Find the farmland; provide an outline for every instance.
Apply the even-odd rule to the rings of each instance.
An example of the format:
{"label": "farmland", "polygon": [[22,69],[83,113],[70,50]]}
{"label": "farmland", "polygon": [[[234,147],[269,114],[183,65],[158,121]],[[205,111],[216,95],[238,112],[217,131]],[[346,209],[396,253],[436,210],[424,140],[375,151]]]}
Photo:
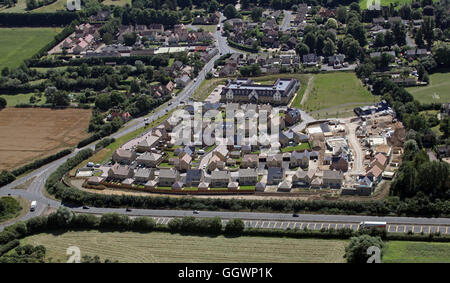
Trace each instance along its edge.
{"label": "farmland", "polygon": [[417,242],[401,241],[393,241],[387,243],[386,251],[382,259],[382,262],[391,263],[445,263],[450,263],[450,243]]}
{"label": "farmland", "polygon": [[89,135],[86,131],[91,115],[91,110],[74,109],[58,110],[30,108],[7,108],[0,111],[0,170],[7,169],[12,169],[32,161],[55,153],[65,148],[75,146],[82,139]]}
{"label": "farmland", "polygon": [[[396,9],[399,9],[402,5],[406,4],[410,4],[414,1],[410,0],[381,0],[380,2],[381,6],[388,6],[392,3],[395,7],[396,4]],[[371,5],[374,5],[375,0],[360,0],[359,3],[361,9],[368,9],[367,4],[371,2],[374,3]],[[439,0],[434,0],[431,2],[439,2]]]}
{"label": "farmland", "polygon": [[420,87],[409,87],[405,89],[412,94],[415,99],[422,103],[434,103],[432,102],[440,103],[444,103],[450,101],[450,94],[449,89],[450,85],[449,74],[448,72],[441,72],[435,73],[430,75],[430,84],[426,86]]}
{"label": "farmland", "polygon": [[315,75],[314,81],[305,104],[303,108],[307,111],[313,113],[316,118],[320,115],[320,117],[341,114],[345,112],[351,111],[354,107],[362,105],[369,104],[376,102],[378,98],[374,96],[366,89],[362,85],[354,73],[340,72],[333,72],[335,73],[319,74]]}
{"label": "farmland", "polygon": [[44,245],[47,250],[47,258],[51,258],[55,261],[66,262],[66,249],[70,246],[74,245],[79,247],[83,255],[97,255],[102,259],[118,260],[120,262],[155,262],[159,263],[166,262],[343,262],[344,249],[346,241],[338,240],[297,239],[264,237],[246,237],[230,238],[222,236],[189,236],[159,232],[146,233],[118,232],[79,231],[75,232],[40,234],[25,238],[22,242],[34,245]]}
{"label": "farmland", "polygon": [[0,28],[0,51],[0,69],[7,67],[18,67],[24,60],[29,58],[33,55],[53,39],[61,30],[61,28]]}

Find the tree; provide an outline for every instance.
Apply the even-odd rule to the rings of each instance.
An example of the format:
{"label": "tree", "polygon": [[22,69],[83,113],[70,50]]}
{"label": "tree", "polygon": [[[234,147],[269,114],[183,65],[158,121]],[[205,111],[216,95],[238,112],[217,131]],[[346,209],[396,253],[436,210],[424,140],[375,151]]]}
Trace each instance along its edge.
{"label": "tree", "polygon": [[384,41],[385,45],[389,47],[390,48],[394,43],[394,36],[392,32],[388,30],[388,32],[387,30],[384,36]]}
{"label": "tree", "polygon": [[327,29],[335,29],[335,31],[338,27],[337,21],[333,18],[329,18],[326,23],[326,25],[325,25]]}
{"label": "tree", "polygon": [[423,47],[424,43],[423,37],[422,30],[420,27],[416,33],[415,38],[415,44],[420,47]]}
{"label": "tree", "polygon": [[104,111],[108,110],[111,106],[111,100],[109,94],[103,93],[102,93],[98,95],[97,96],[95,100],[95,106],[101,110]]}
{"label": "tree", "polygon": [[63,206],[60,206],[57,210],[57,211],[49,215],[48,219],[48,223],[51,225],[55,225],[58,227],[68,227],[69,224],[74,216],[73,212],[68,208]]}
{"label": "tree", "polygon": [[384,245],[380,237],[372,237],[368,235],[360,235],[362,236],[354,237],[350,238],[350,243],[345,249],[345,253],[344,257],[346,258],[348,263],[367,263],[367,261],[372,254],[367,254],[369,248],[373,246],[380,249],[380,258],[381,258]]}
{"label": "tree", "polygon": [[308,46],[310,51],[312,52],[316,47],[316,37],[313,32],[308,32],[310,33],[307,33],[303,41]]}
{"label": "tree", "polygon": [[339,6],[337,9],[337,20],[342,23],[346,23],[347,15],[347,10],[345,6]]}
{"label": "tree", "polygon": [[58,106],[67,106],[70,104],[70,100],[67,94],[61,91],[60,91],[55,87],[47,87],[45,90],[45,95],[47,102],[48,103],[52,104],[53,107]]}
{"label": "tree", "polygon": [[257,8],[253,8],[251,13],[251,17],[254,22],[258,22],[262,16],[263,9],[258,7]]}
{"label": "tree", "polygon": [[374,45],[377,47],[383,47],[385,45],[384,40],[384,34],[380,32],[381,33],[377,33],[377,36],[376,34]]}
{"label": "tree", "polygon": [[439,66],[444,67],[449,67],[450,65],[450,44],[448,43],[439,43],[433,50],[433,55],[436,62]]}
{"label": "tree", "polygon": [[6,107],[7,106],[7,102],[5,98],[1,97],[0,98],[0,110]]}
{"label": "tree", "polygon": [[108,45],[112,44],[114,38],[112,34],[108,32],[107,32],[102,35],[102,39],[105,44]]}
{"label": "tree", "polygon": [[343,48],[344,50],[344,54],[348,56],[350,60],[354,60],[359,56],[360,50],[360,46],[357,40],[354,39],[350,37],[344,40]]}
{"label": "tree", "polygon": [[137,35],[134,31],[133,33],[130,33],[126,34],[123,36],[124,44],[128,46],[131,46],[135,44],[137,40]]}
{"label": "tree", "polygon": [[234,5],[230,4],[229,4],[225,6],[223,14],[228,19],[236,18],[238,15],[238,13]]}
{"label": "tree", "polygon": [[296,52],[301,58],[304,54],[305,55],[310,53],[310,49],[309,49],[308,45],[307,45],[303,43],[299,43],[299,45],[298,43],[295,49]]}
{"label": "tree", "polygon": [[329,39],[327,39],[324,44],[322,51],[325,56],[331,56],[335,53],[336,49],[334,42]]}
{"label": "tree", "polygon": [[392,29],[391,27],[394,36],[395,42],[400,46],[402,46],[406,44],[406,32],[405,28],[401,23],[397,21],[398,22],[394,22]]}

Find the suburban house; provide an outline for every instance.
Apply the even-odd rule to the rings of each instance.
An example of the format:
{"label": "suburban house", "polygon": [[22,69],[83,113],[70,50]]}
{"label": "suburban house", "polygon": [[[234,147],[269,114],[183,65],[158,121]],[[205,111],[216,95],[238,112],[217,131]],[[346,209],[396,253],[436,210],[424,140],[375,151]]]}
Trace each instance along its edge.
{"label": "suburban house", "polygon": [[215,187],[226,188],[228,185],[231,179],[231,176],[229,171],[224,171],[214,170],[216,171],[212,171],[211,176],[211,184],[210,182],[211,187]]}
{"label": "suburban house", "polygon": [[180,171],[186,171],[191,169],[191,165],[192,157],[188,154],[185,152],[183,152],[179,157],[179,161],[177,165],[177,169]]}
{"label": "suburban house", "polygon": [[343,172],[342,171],[332,170],[326,170],[324,171],[323,172],[323,186],[326,187],[335,188],[339,188],[342,186],[344,178]]}
{"label": "suburban house", "polygon": [[333,156],[332,158],[330,168],[332,170],[338,170],[340,171],[347,172],[349,164],[347,155],[343,153],[339,154],[341,155]]}
{"label": "suburban house", "polygon": [[158,182],[159,186],[166,187],[171,187],[175,182],[179,180],[179,172],[174,168],[163,168],[159,171]]}
{"label": "suburban house", "polygon": [[311,182],[314,178],[316,171],[314,170],[303,171],[300,167],[295,173],[292,178],[292,182],[294,186],[310,186]]}
{"label": "suburban house", "polygon": [[116,164],[112,166],[111,166],[108,171],[108,176],[109,178],[122,180],[133,177],[134,173],[134,172],[128,165],[124,165]]}
{"label": "suburban house", "polygon": [[123,164],[129,164],[136,159],[136,152],[132,151],[133,150],[118,149],[113,153],[112,160],[115,162]]}
{"label": "suburban house", "polygon": [[160,137],[152,135],[151,135],[149,136],[148,136],[137,144],[136,150],[139,152],[151,151],[152,148],[156,148],[160,140]]}
{"label": "suburban house", "polygon": [[154,179],[154,169],[144,168],[139,168],[135,171],[134,178],[136,182],[145,183],[150,180]]}
{"label": "suburban house", "polygon": [[285,118],[284,118],[287,125],[291,125],[295,124],[300,121],[301,121],[301,114],[299,109],[295,108],[289,108],[286,113],[286,114]]}
{"label": "suburban house", "polygon": [[255,185],[258,181],[258,175],[256,171],[256,169],[239,169],[239,184],[242,185]]}
{"label": "suburban house", "polygon": [[273,155],[269,155],[267,158],[267,166],[268,168],[273,167],[282,167],[282,164],[283,158],[282,154],[277,154]]}
{"label": "suburban house", "polygon": [[284,172],[283,168],[279,167],[273,167],[268,169],[267,184],[270,185],[278,185],[284,178]]}
{"label": "suburban house", "polygon": [[191,169],[186,172],[186,177],[185,182],[187,186],[191,187],[195,187],[199,186],[199,184],[203,182],[204,178],[204,174],[203,170],[199,169]]}
{"label": "suburban house", "polygon": [[136,160],[139,165],[143,165],[147,167],[155,167],[159,165],[163,160],[163,155],[161,154],[150,152],[145,152],[139,156]]}
{"label": "suburban house", "polygon": [[244,168],[258,168],[259,161],[258,156],[257,154],[247,154],[243,156],[241,163],[241,167]]}

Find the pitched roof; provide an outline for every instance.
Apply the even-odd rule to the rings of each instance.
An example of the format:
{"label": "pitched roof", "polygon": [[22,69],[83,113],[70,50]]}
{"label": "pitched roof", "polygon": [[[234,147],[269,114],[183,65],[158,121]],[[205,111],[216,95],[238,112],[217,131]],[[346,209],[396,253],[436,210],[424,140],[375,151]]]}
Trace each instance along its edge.
{"label": "pitched roof", "polygon": [[325,170],[323,173],[323,179],[343,179],[343,175],[342,171],[332,170]]}
{"label": "pitched roof", "polygon": [[213,171],[211,174],[211,179],[229,179],[230,177],[231,176],[229,171],[222,170],[224,171],[216,170],[218,171]]}
{"label": "pitched roof", "polygon": [[256,169],[239,169],[239,177],[257,177],[258,175],[256,171]]}

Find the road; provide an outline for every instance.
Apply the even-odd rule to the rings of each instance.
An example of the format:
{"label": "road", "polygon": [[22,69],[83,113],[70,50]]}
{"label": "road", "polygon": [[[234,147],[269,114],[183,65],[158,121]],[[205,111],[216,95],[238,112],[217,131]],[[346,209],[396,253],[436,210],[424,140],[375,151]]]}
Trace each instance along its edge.
{"label": "road", "polygon": [[[146,216],[153,217],[161,223],[166,224],[171,218],[191,216],[203,218],[219,217],[226,221],[230,219],[242,219],[246,221],[247,225],[251,227],[268,228],[282,227],[287,228],[288,224],[298,228],[302,224],[312,230],[314,225],[316,229],[327,228],[341,228],[346,227],[356,229],[362,221],[385,221],[388,225],[387,229],[391,232],[405,232],[409,230],[416,232],[424,231],[424,233],[439,231],[448,234],[450,225],[450,218],[428,218],[394,217],[364,216],[336,215],[310,214],[301,214],[294,218],[292,214],[278,213],[240,212],[202,211],[198,214],[193,214],[192,210],[158,210],[136,209],[126,213],[125,209],[95,208],[91,208],[87,210],[80,208],[73,208],[74,212],[85,213],[101,214],[109,212],[114,212],[124,214],[131,216]],[[270,222],[276,224],[271,227]],[[267,227],[264,223],[268,223]]]}
{"label": "road", "polygon": [[292,11],[284,10],[284,17],[281,25],[280,28],[281,31],[285,31],[289,29],[290,27],[290,23],[292,19]]}

